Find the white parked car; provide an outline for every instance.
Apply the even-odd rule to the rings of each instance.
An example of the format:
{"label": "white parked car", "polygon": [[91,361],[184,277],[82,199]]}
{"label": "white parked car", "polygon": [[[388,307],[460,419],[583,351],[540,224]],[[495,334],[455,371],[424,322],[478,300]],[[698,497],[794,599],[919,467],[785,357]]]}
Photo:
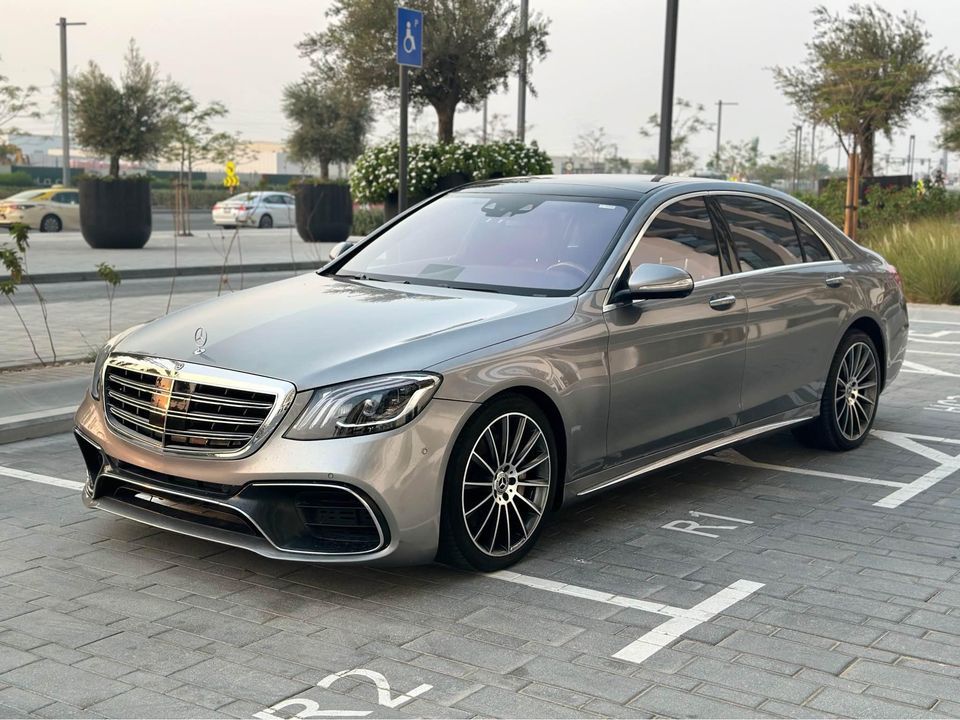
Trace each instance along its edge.
{"label": "white parked car", "polygon": [[231,197],[214,205],[212,211],[212,220],[215,225],[227,228],[242,226],[249,226],[261,228],[284,227],[294,226],[296,220],[294,196],[288,193],[272,191],[246,192]]}

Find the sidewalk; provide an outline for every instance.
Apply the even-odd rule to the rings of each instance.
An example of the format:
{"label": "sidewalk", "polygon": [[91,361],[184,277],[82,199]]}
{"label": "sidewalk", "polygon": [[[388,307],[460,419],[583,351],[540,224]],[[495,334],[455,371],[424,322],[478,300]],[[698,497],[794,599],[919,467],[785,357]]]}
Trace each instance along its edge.
{"label": "sidewalk", "polygon": [[[219,274],[225,265],[230,272],[239,272],[241,266],[246,273],[295,270],[304,271],[316,268],[326,262],[333,243],[305,243],[299,237],[294,228],[264,230],[244,228],[237,232],[225,230],[197,231],[194,236],[175,238],[172,231],[156,231],[144,248],[135,250],[101,250],[89,248],[79,232],[51,234],[31,233],[27,260],[29,278],[38,283],[97,280],[96,265],[103,262],[114,266],[124,279],[167,277],[185,275]],[[8,277],[4,271],[0,271],[0,282]]]}
{"label": "sidewalk", "polygon": [[69,431],[72,427],[72,418],[91,380],[92,362],[83,364],[31,369],[20,371],[0,372],[0,444],[7,443]]}

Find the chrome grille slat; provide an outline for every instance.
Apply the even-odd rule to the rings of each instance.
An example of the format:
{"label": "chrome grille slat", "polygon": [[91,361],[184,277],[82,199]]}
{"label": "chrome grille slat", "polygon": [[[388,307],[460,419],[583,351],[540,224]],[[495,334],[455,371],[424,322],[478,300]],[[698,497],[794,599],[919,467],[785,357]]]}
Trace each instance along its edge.
{"label": "chrome grille slat", "polygon": [[130,356],[113,356],[104,369],[103,386],[103,401],[108,423],[123,435],[155,450],[193,455],[213,455],[219,457],[236,457],[251,451],[264,439],[291,402],[295,389],[288,383],[224,370],[154,358],[141,358]]}
{"label": "chrome grille slat", "polygon": [[[263,422],[262,418],[210,414],[206,413],[188,413],[169,409],[165,414],[169,417],[175,417],[208,422],[219,422],[227,424],[250,425],[260,426]],[[156,407],[140,399],[135,399],[110,389],[107,394],[123,403],[127,403],[152,412],[156,411]]]}
{"label": "chrome grille slat", "polygon": [[[197,393],[182,393],[172,392],[171,397],[177,399],[188,399],[195,402],[201,402],[207,404],[217,404],[227,406],[268,410],[273,407],[273,403],[263,402],[246,401]],[[153,393],[157,390],[156,386],[150,385],[129,380],[129,379],[110,375],[107,380],[123,384],[144,391]]]}

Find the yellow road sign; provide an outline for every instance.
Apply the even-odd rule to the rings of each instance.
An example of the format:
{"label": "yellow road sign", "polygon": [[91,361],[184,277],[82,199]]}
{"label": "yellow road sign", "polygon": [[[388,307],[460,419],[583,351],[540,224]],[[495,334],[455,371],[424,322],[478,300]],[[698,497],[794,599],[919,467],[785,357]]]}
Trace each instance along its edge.
{"label": "yellow road sign", "polygon": [[239,178],[236,173],[236,167],[234,161],[228,161],[225,166],[226,177],[225,177],[223,182],[224,186],[231,189],[239,186]]}

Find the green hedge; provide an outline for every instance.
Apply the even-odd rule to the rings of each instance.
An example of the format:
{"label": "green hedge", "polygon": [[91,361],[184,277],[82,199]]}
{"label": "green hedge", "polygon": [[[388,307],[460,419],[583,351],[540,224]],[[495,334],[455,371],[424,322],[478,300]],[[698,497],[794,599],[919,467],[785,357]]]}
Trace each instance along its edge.
{"label": "green hedge", "polygon": [[[439,144],[420,144],[410,146],[408,175],[410,196],[428,196],[437,191],[438,180],[446,176],[462,173],[469,181],[489,178],[549,174],[553,172],[553,165],[549,156],[534,143],[526,145],[518,141],[488,143],[484,145],[458,142]],[[399,190],[398,163],[399,148],[396,142],[369,148],[358,158],[350,175],[350,185],[354,201],[375,203],[384,201]]]}
{"label": "green hedge", "polygon": [[7,188],[18,188],[28,188],[33,186],[33,181],[31,176],[27,173],[20,171],[9,173],[0,173],[0,187]]}
{"label": "green hedge", "polygon": [[868,240],[868,245],[896,267],[903,281],[908,301],[941,304],[960,304],[960,227],[955,220],[941,217],[937,219],[923,219],[891,227]]}

